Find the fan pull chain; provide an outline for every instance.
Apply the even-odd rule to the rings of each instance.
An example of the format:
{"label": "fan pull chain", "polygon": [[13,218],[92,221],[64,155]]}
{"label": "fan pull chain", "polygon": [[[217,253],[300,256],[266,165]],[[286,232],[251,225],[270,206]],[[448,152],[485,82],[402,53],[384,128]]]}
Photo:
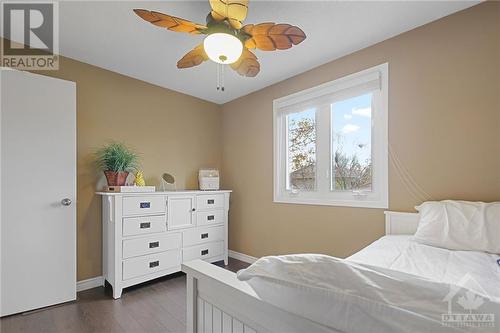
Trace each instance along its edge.
{"label": "fan pull chain", "polygon": [[221,89],[224,93],[225,87],[225,66],[221,64],[220,67],[221,65]]}
{"label": "fan pull chain", "polygon": [[220,64],[216,64],[216,77],[217,83],[216,81],[217,87],[218,92],[220,89]]}
{"label": "fan pull chain", "polygon": [[224,75],[225,71],[224,69],[224,65],[220,64],[217,64],[217,90],[220,91],[224,92],[225,91],[224,80]]}

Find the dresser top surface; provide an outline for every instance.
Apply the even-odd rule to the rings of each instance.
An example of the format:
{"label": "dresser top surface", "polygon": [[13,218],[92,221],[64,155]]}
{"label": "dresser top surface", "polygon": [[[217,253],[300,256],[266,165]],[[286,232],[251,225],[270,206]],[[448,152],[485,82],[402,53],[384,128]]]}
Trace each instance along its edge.
{"label": "dresser top surface", "polygon": [[133,196],[140,195],[166,195],[189,194],[208,194],[227,193],[231,193],[233,190],[177,190],[175,191],[166,191],[144,192],[105,192],[99,191],[94,193],[101,195],[106,196],[135,195]]}

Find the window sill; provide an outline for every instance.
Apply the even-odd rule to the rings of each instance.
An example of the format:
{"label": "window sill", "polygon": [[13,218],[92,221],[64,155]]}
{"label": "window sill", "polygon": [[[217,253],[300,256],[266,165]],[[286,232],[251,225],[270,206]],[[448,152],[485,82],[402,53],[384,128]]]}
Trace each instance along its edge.
{"label": "window sill", "polygon": [[388,209],[388,201],[373,201],[361,199],[357,200],[343,200],[321,199],[304,198],[286,197],[275,197],[273,201],[275,203],[290,204],[309,205],[332,206],[344,207],[365,208]]}

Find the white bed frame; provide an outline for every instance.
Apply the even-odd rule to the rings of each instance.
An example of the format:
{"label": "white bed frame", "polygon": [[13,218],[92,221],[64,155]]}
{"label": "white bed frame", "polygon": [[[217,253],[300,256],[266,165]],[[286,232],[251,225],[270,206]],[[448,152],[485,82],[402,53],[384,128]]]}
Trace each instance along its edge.
{"label": "white bed frame", "polygon": [[[246,282],[238,280],[235,273],[229,271],[201,260],[195,260],[182,265],[182,271],[187,274],[187,333],[202,332],[231,332],[251,333],[256,332],[295,332],[299,333],[308,332],[338,332],[303,317],[292,314],[263,301]],[[418,214],[385,211],[385,223],[386,235],[403,234],[414,234],[418,221]]]}

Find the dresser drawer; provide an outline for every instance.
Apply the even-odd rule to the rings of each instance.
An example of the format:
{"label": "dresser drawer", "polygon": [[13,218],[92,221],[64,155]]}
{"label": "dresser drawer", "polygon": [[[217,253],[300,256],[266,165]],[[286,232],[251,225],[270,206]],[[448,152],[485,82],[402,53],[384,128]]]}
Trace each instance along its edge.
{"label": "dresser drawer", "polygon": [[196,206],[197,210],[202,210],[218,208],[224,208],[224,194],[205,194],[201,195],[197,195],[197,202]]}
{"label": "dresser drawer", "polygon": [[129,197],[123,197],[123,216],[135,215],[156,214],[160,214],[165,213],[166,201],[163,196],[133,196]]}
{"label": "dresser drawer", "polygon": [[181,262],[180,255],[180,250],[177,249],[146,256],[128,259],[123,261],[123,270],[122,274],[123,280],[131,279],[132,278],[149,274],[168,269],[174,268],[179,266]]}
{"label": "dresser drawer", "polygon": [[152,236],[141,238],[131,239],[123,241],[123,258],[127,258],[150,254],[175,249],[180,249],[181,245],[181,233],[175,233],[173,234],[159,234],[156,236]]}
{"label": "dresser drawer", "polygon": [[223,252],[224,243],[223,241],[214,242],[190,247],[183,249],[183,262],[185,262],[196,259],[207,259],[218,256],[223,255],[224,251]]}
{"label": "dresser drawer", "polygon": [[157,216],[135,217],[127,218],[123,218],[123,223],[122,232],[123,236],[131,236],[136,235],[147,234],[166,231],[166,223],[164,214]]}
{"label": "dresser drawer", "polygon": [[183,232],[183,247],[204,243],[215,241],[224,240],[225,238],[225,234],[224,225],[219,227],[200,227],[184,231]]}
{"label": "dresser drawer", "polygon": [[216,210],[204,211],[201,211],[197,212],[197,225],[200,226],[208,225],[219,224],[224,222],[224,210],[220,209]]}

